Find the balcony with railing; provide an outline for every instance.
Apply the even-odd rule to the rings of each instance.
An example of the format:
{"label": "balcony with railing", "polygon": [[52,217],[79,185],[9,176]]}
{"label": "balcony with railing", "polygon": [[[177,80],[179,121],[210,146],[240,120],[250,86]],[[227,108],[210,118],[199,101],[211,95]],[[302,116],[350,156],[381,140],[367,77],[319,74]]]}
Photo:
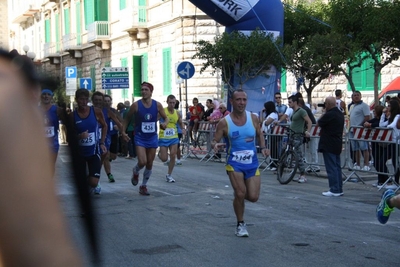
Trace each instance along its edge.
{"label": "balcony with railing", "polygon": [[62,38],[62,50],[65,51],[69,52],[74,58],[81,58],[82,56],[82,48],[81,44],[82,44],[81,40],[82,38],[80,34],[72,33],[68,33],[70,34],[63,35]]}
{"label": "balcony with railing", "polygon": [[88,25],[88,34],[87,41],[89,42],[106,41],[110,39],[110,23],[107,21],[96,21]]}
{"label": "balcony with railing", "polygon": [[148,39],[147,11],[147,6],[139,6],[136,1],[128,1],[126,9],[120,10],[119,22],[121,31],[125,31],[129,33],[132,38],[136,39]]}
{"label": "balcony with railing", "polygon": [[48,42],[43,45],[43,57],[45,58],[49,58],[52,64],[59,64],[59,59],[61,55],[61,42]]}

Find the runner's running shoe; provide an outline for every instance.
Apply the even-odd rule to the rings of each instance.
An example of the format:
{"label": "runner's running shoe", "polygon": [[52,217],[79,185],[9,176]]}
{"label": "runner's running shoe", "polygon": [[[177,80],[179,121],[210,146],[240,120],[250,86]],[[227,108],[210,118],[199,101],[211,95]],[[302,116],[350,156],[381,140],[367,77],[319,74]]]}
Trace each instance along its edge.
{"label": "runner's running shoe", "polygon": [[115,182],[115,180],[112,174],[110,173],[108,176],[109,182],[111,183]]}
{"label": "runner's running shoe", "polygon": [[381,200],[376,209],[376,214],[378,221],[382,224],[386,224],[392,211],[394,210],[394,208],[390,208],[387,202],[390,198],[394,197],[394,191],[390,189],[387,189],[382,195]]}
{"label": "runner's running shoe", "polygon": [[141,185],[139,188],[139,193],[142,195],[150,195],[147,190],[147,186],[145,185]]}
{"label": "runner's running shoe", "polygon": [[235,231],[236,236],[241,237],[248,237],[249,235],[247,230],[247,226],[246,223],[239,223],[239,224],[236,229],[236,233]]}
{"label": "runner's running shoe", "polygon": [[138,184],[139,180],[139,173],[135,173],[135,171],[133,171],[133,174],[131,180],[132,185],[135,186]]}

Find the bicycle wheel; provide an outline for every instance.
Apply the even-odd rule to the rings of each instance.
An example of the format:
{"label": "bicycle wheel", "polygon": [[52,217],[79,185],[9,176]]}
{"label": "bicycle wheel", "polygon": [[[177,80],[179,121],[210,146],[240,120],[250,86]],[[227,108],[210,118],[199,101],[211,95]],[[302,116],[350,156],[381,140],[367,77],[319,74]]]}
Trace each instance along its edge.
{"label": "bicycle wheel", "polygon": [[181,139],[180,144],[180,146],[182,158],[186,159],[189,156],[190,152],[190,148],[189,139],[188,141],[189,137],[186,135]]}
{"label": "bicycle wheel", "polygon": [[278,160],[277,177],[278,181],[282,184],[287,184],[292,180],[296,173],[298,166],[298,161],[297,156],[292,149],[283,153],[281,157],[279,161]]}

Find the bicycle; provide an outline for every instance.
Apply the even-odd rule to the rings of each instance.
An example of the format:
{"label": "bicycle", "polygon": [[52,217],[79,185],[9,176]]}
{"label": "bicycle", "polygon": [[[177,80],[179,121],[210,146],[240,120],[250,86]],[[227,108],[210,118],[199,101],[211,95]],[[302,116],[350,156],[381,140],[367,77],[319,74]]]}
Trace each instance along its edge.
{"label": "bicycle", "polygon": [[277,168],[277,177],[278,181],[282,184],[288,184],[294,177],[297,171],[299,163],[299,160],[294,150],[293,137],[296,133],[292,130],[286,126],[287,130],[287,137],[284,137],[282,145],[283,147],[281,155],[277,163],[278,167]]}

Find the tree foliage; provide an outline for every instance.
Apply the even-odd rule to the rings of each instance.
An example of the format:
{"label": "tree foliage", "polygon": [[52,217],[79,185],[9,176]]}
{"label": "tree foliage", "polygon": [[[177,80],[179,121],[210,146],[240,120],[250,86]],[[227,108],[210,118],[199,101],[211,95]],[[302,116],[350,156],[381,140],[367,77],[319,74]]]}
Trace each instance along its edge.
{"label": "tree foliage", "polygon": [[202,40],[196,43],[197,51],[193,58],[204,60],[200,73],[204,72],[209,67],[214,75],[217,69],[221,70],[223,82],[229,85],[231,90],[233,89],[231,82],[235,74],[239,79],[240,87],[249,80],[258,76],[266,76],[268,71],[272,65],[280,69],[284,63],[279,51],[280,41],[264,31],[258,29],[248,34],[241,32],[224,33],[214,39],[214,43]]}
{"label": "tree foliage", "polygon": [[400,57],[400,33],[399,29],[400,21],[399,13],[400,9],[400,3],[396,0],[392,1],[378,0],[333,0],[329,2],[329,14],[330,22],[333,26],[336,32],[350,36],[353,47],[358,47],[357,55],[367,52],[367,57],[371,58],[374,62],[373,66],[374,70],[374,86],[375,102],[378,103],[378,95],[379,87],[378,83],[380,74],[382,69],[389,64]]}

